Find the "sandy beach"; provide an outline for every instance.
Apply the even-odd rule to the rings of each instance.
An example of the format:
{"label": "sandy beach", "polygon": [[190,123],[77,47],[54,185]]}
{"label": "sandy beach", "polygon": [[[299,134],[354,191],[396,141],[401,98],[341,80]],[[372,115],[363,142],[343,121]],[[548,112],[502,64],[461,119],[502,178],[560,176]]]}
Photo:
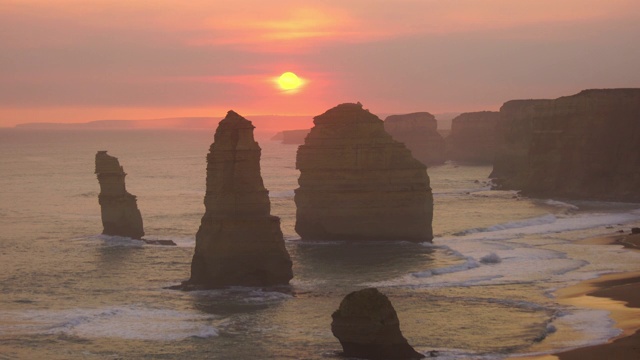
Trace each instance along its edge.
{"label": "sandy beach", "polygon": [[[579,348],[545,356],[526,358],[532,360],[601,360],[605,359],[626,360],[633,360],[640,359],[640,272],[628,273],[610,274],[574,285],[556,292],[558,301],[563,304],[581,307],[605,310],[609,311],[618,328],[622,330],[621,334],[604,344]],[[586,239],[583,243],[608,245],[613,244],[622,245],[630,249],[640,250],[640,234],[622,234],[604,238]]]}

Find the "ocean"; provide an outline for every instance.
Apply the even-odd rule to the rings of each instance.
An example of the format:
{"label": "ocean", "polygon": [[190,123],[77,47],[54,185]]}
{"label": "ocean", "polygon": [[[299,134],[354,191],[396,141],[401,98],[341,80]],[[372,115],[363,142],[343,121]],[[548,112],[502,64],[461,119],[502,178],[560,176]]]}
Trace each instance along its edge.
{"label": "ocean", "polygon": [[[298,175],[295,165],[296,147],[259,138],[262,149],[261,172],[272,202],[272,214],[280,216],[287,247],[293,261],[294,278],[289,289],[236,288],[188,292],[165,289],[189,278],[195,235],[204,211],[206,155],[215,130],[189,131],[134,130],[126,131],[51,131],[0,129],[0,359],[340,359],[341,346],[330,330],[331,316],[346,293],[373,285],[388,296],[397,311],[404,336],[418,352],[439,351],[439,359],[493,359],[545,353],[604,342],[619,333],[606,312],[559,305],[553,291],[607,273],[640,270],[640,253],[615,246],[578,244],[580,239],[611,234],[640,225],[640,204],[530,199],[511,191],[491,191],[487,179],[492,167],[449,163],[428,168],[434,194],[434,242],[430,243],[301,241],[294,230],[296,212],[293,197]],[[125,167],[127,191],[137,196],[148,239],[173,239],[178,247],[148,245],[136,240],[102,235],[98,198],[99,185],[93,171],[96,151],[107,150]]]}

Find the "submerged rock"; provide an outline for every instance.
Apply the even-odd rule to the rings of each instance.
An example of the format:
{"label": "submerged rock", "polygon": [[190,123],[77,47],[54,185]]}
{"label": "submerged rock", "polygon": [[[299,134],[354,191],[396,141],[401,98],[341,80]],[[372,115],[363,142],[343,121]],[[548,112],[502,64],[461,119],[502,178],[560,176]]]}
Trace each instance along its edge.
{"label": "submerged rock", "polygon": [[125,182],[125,173],[117,158],[107,154],[107,151],[98,151],[95,157],[95,172],[100,185],[100,193],[98,197],[101,208],[101,215],[103,226],[103,234],[141,239],[144,234],[142,217],[137,205],[136,197],[126,191]]}
{"label": "submerged rock", "polygon": [[204,201],[206,210],[196,237],[196,246],[191,267],[191,278],[184,285],[211,288],[229,286],[266,286],[287,284],[292,277],[292,263],[285,247],[278,217],[270,215],[270,201],[260,173],[260,160],[261,150],[253,135],[254,127],[251,122],[230,110],[227,115],[219,124],[207,158],[206,194]]}
{"label": "submerged rock", "polygon": [[296,231],[303,239],[338,240],[389,240],[432,241],[433,198],[425,166],[414,158],[404,144],[395,140],[385,131],[383,123],[377,116],[362,108],[361,104],[348,103],[339,105],[314,118],[314,125],[304,143],[298,148],[296,166],[300,171],[299,188],[295,190],[296,216]]}
{"label": "submerged rock", "polygon": [[445,141],[441,134],[437,131],[437,120],[433,115],[427,112],[417,112],[408,114],[388,116],[384,122],[384,128],[394,139],[405,144],[415,158],[427,166],[443,164],[445,161]]}
{"label": "submerged rock", "polygon": [[368,288],[348,294],[342,301],[338,309],[332,315],[331,329],[333,334],[341,343],[345,356],[369,359],[421,359],[425,356],[415,351],[403,336],[400,330],[398,317],[389,299],[375,288]]}
{"label": "submerged rock", "polygon": [[500,132],[500,143],[492,176],[499,188],[520,190],[529,196],[617,201],[640,202],[640,89],[595,89],[583,91],[576,95],[563,97],[553,100],[525,100],[509,101],[502,106],[498,128]]}
{"label": "submerged rock", "polygon": [[486,164],[492,164],[495,158],[497,135],[496,127],[500,116],[500,112],[486,111],[480,112],[473,112],[461,114],[452,120],[451,134],[447,138],[447,158],[456,162]]}

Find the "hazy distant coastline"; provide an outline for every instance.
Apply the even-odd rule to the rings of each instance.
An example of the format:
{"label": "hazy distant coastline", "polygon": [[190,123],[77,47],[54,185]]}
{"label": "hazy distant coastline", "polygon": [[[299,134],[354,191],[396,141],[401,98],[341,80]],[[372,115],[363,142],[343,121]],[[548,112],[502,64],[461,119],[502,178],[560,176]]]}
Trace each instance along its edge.
{"label": "hazy distant coastline", "polygon": [[[14,128],[25,129],[62,130],[104,130],[137,129],[211,129],[215,128],[222,117],[181,117],[150,119],[128,120],[98,120],[81,123],[69,123],[39,122],[19,124]],[[302,125],[311,127],[311,122],[312,116],[294,116],[272,115],[258,115],[250,117],[259,123],[262,130],[268,130],[290,126],[298,126]]]}
{"label": "hazy distant coastline", "polygon": [[[132,120],[114,119],[97,120],[79,123],[34,122],[18,124],[13,128],[20,129],[45,130],[122,130],[145,129],[214,129],[223,116],[214,116],[212,117],[176,117],[152,119],[136,119]],[[260,132],[276,132],[289,129],[312,128],[313,115],[256,115],[248,117],[256,126]],[[434,114],[438,120],[438,129],[451,129],[451,120],[459,113]]]}
{"label": "hazy distant coastline", "polygon": [[98,120],[81,123],[66,123],[44,122],[38,122],[19,124],[15,125],[15,128],[28,129],[132,129],[155,128],[208,128],[212,126],[216,123],[216,118],[210,117],[184,117],[182,118],[166,118],[138,120]]}

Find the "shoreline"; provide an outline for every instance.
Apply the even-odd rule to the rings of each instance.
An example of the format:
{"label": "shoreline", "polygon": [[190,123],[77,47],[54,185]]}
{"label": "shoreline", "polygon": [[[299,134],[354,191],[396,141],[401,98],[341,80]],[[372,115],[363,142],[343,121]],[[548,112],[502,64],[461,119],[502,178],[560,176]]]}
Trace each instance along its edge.
{"label": "shoreline", "polygon": [[[520,357],[513,357],[509,359],[544,360],[598,360],[605,359],[628,360],[640,359],[640,271],[608,274],[555,291],[559,303],[578,307],[605,310],[610,312],[610,317],[615,323],[616,327],[622,331],[619,335],[602,344],[585,346],[569,350],[565,350],[548,355]],[[610,245],[621,245],[629,249],[640,251],[640,234],[622,234],[588,239],[576,243]]]}

